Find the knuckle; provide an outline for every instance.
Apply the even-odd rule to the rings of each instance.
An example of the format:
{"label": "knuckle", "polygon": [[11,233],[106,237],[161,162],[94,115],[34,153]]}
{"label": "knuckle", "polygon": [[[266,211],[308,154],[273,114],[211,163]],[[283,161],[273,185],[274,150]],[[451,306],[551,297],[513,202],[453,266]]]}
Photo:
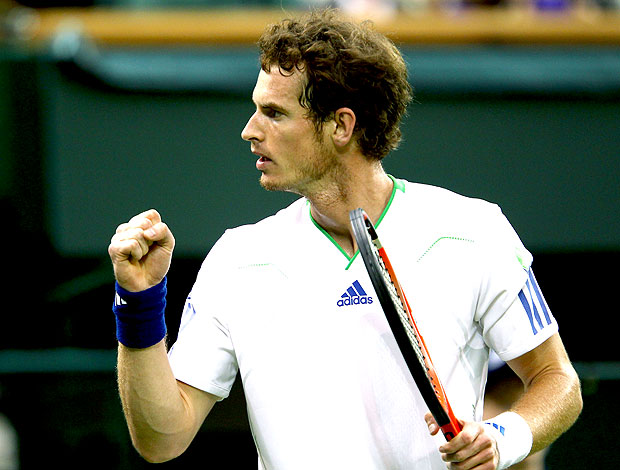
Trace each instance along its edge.
{"label": "knuckle", "polygon": [[494,444],[495,440],[493,436],[487,432],[482,432],[479,436],[478,441],[479,439],[480,443],[489,447],[490,447]]}
{"label": "knuckle", "polygon": [[135,216],[146,220],[147,220],[149,224],[153,224],[158,222],[161,221],[161,217],[158,211],[154,209],[150,209],[148,210],[143,212],[137,216]]}
{"label": "knuckle", "polygon": [[138,240],[144,236],[144,231],[142,228],[136,227],[131,227],[133,228],[127,229],[124,233],[125,239],[129,239]]}
{"label": "knuckle", "polygon": [[460,452],[455,453],[453,457],[453,461],[456,465],[457,469],[458,468],[458,464],[464,461],[468,457],[467,453],[463,451],[458,451]]}
{"label": "knuckle", "polygon": [[128,240],[127,239],[128,246],[132,249],[130,250],[134,251],[141,248],[143,245],[143,243],[139,240],[135,238],[133,238]]}
{"label": "knuckle", "polygon": [[143,213],[135,215],[129,219],[128,225],[135,226],[139,224],[143,220],[147,219],[147,215],[146,213]]}
{"label": "knuckle", "polygon": [[489,447],[487,448],[486,448],[480,452],[481,456],[482,457],[487,461],[492,461],[495,457],[495,453],[493,449],[494,448]]}
{"label": "knuckle", "polygon": [[141,231],[150,228],[152,225],[151,221],[147,218],[136,218],[132,223],[133,229],[135,230],[139,230]]}
{"label": "knuckle", "polygon": [[127,239],[122,241],[121,250],[119,250],[125,253],[132,253],[136,251],[140,246],[140,243],[134,238],[130,238],[132,239]]}
{"label": "knuckle", "polygon": [[462,435],[462,440],[465,445],[468,445],[472,443],[475,439],[477,435],[471,432],[472,431],[468,431],[464,433],[460,433],[464,435]]}
{"label": "knuckle", "polygon": [[108,254],[113,255],[117,254],[123,250],[123,248],[124,244],[125,244],[123,239],[115,235],[116,236],[113,236],[108,247]]}

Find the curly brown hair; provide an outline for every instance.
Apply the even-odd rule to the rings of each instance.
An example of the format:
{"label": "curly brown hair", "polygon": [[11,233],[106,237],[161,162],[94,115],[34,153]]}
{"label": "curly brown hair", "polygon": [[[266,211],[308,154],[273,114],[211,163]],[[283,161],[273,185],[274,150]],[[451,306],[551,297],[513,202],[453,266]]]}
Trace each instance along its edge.
{"label": "curly brown hair", "polygon": [[357,24],[341,19],[336,10],[328,9],[313,12],[298,19],[286,19],[267,28],[259,40],[261,68],[268,73],[273,66],[278,66],[281,74],[293,73],[297,70],[304,73],[307,81],[299,99],[300,104],[306,108],[318,131],[338,108],[347,107],[353,110],[356,116],[355,135],[361,151],[366,156],[380,160],[397,147],[401,139],[400,123],[413,96],[412,89],[408,81],[407,67],[401,54],[392,41],[372,28],[369,22]]}

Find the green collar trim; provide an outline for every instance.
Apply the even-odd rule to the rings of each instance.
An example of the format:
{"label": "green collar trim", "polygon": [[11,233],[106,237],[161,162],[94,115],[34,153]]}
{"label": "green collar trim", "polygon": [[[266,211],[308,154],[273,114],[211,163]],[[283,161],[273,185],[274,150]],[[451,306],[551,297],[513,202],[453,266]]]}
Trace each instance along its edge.
{"label": "green collar trim", "polygon": [[326,236],[331,243],[348,259],[350,259],[348,255],[342,248],[325,229],[316,222],[312,216],[310,209],[310,205],[309,207],[309,212],[310,218],[315,226],[317,228],[322,232],[324,236]]}
{"label": "green collar trim", "polygon": [[[325,229],[316,222],[312,216],[311,211],[311,206],[308,201],[308,211],[310,218],[313,223],[328,239],[345,257],[349,262],[344,270],[348,270],[358,256],[359,250],[357,250],[351,258]],[[397,190],[405,193],[405,182],[402,180],[394,178],[393,176],[388,174],[388,177],[393,181],[393,189],[390,198],[376,224],[374,224],[377,229],[391,206]]]}

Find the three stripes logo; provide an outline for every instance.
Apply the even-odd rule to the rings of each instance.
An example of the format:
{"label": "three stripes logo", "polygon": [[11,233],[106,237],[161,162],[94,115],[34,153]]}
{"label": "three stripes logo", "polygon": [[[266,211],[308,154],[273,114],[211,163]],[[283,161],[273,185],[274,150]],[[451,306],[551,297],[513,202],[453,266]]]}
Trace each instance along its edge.
{"label": "three stripes logo", "polygon": [[346,290],[341,296],[341,298],[336,302],[339,307],[354,305],[367,304],[372,304],[374,299],[365,292],[358,280],[356,280]]}
{"label": "three stripes logo", "polygon": [[528,272],[529,278],[526,283],[525,287],[519,292],[518,296],[528,317],[532,332],[535,336],[541,330],[553,323],[552,317],[546,302],[541,292],[531,268]]}
{"label": "three stripes logo", "polygon": [[498,430],[502,435],[505,435],[505,427],[493,422],[485,422],[483,423],[491,426]]}

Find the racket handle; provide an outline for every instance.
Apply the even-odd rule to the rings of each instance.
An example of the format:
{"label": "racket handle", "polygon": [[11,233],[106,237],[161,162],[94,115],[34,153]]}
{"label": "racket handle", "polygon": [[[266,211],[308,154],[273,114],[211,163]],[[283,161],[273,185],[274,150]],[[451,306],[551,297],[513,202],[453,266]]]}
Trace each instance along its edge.
{"label": "racket handle", "polygon": [[446,440],[449,441],[453,439],[462,429],[462,428],[458,422],[450,422],[440,427],[440,428]]}

